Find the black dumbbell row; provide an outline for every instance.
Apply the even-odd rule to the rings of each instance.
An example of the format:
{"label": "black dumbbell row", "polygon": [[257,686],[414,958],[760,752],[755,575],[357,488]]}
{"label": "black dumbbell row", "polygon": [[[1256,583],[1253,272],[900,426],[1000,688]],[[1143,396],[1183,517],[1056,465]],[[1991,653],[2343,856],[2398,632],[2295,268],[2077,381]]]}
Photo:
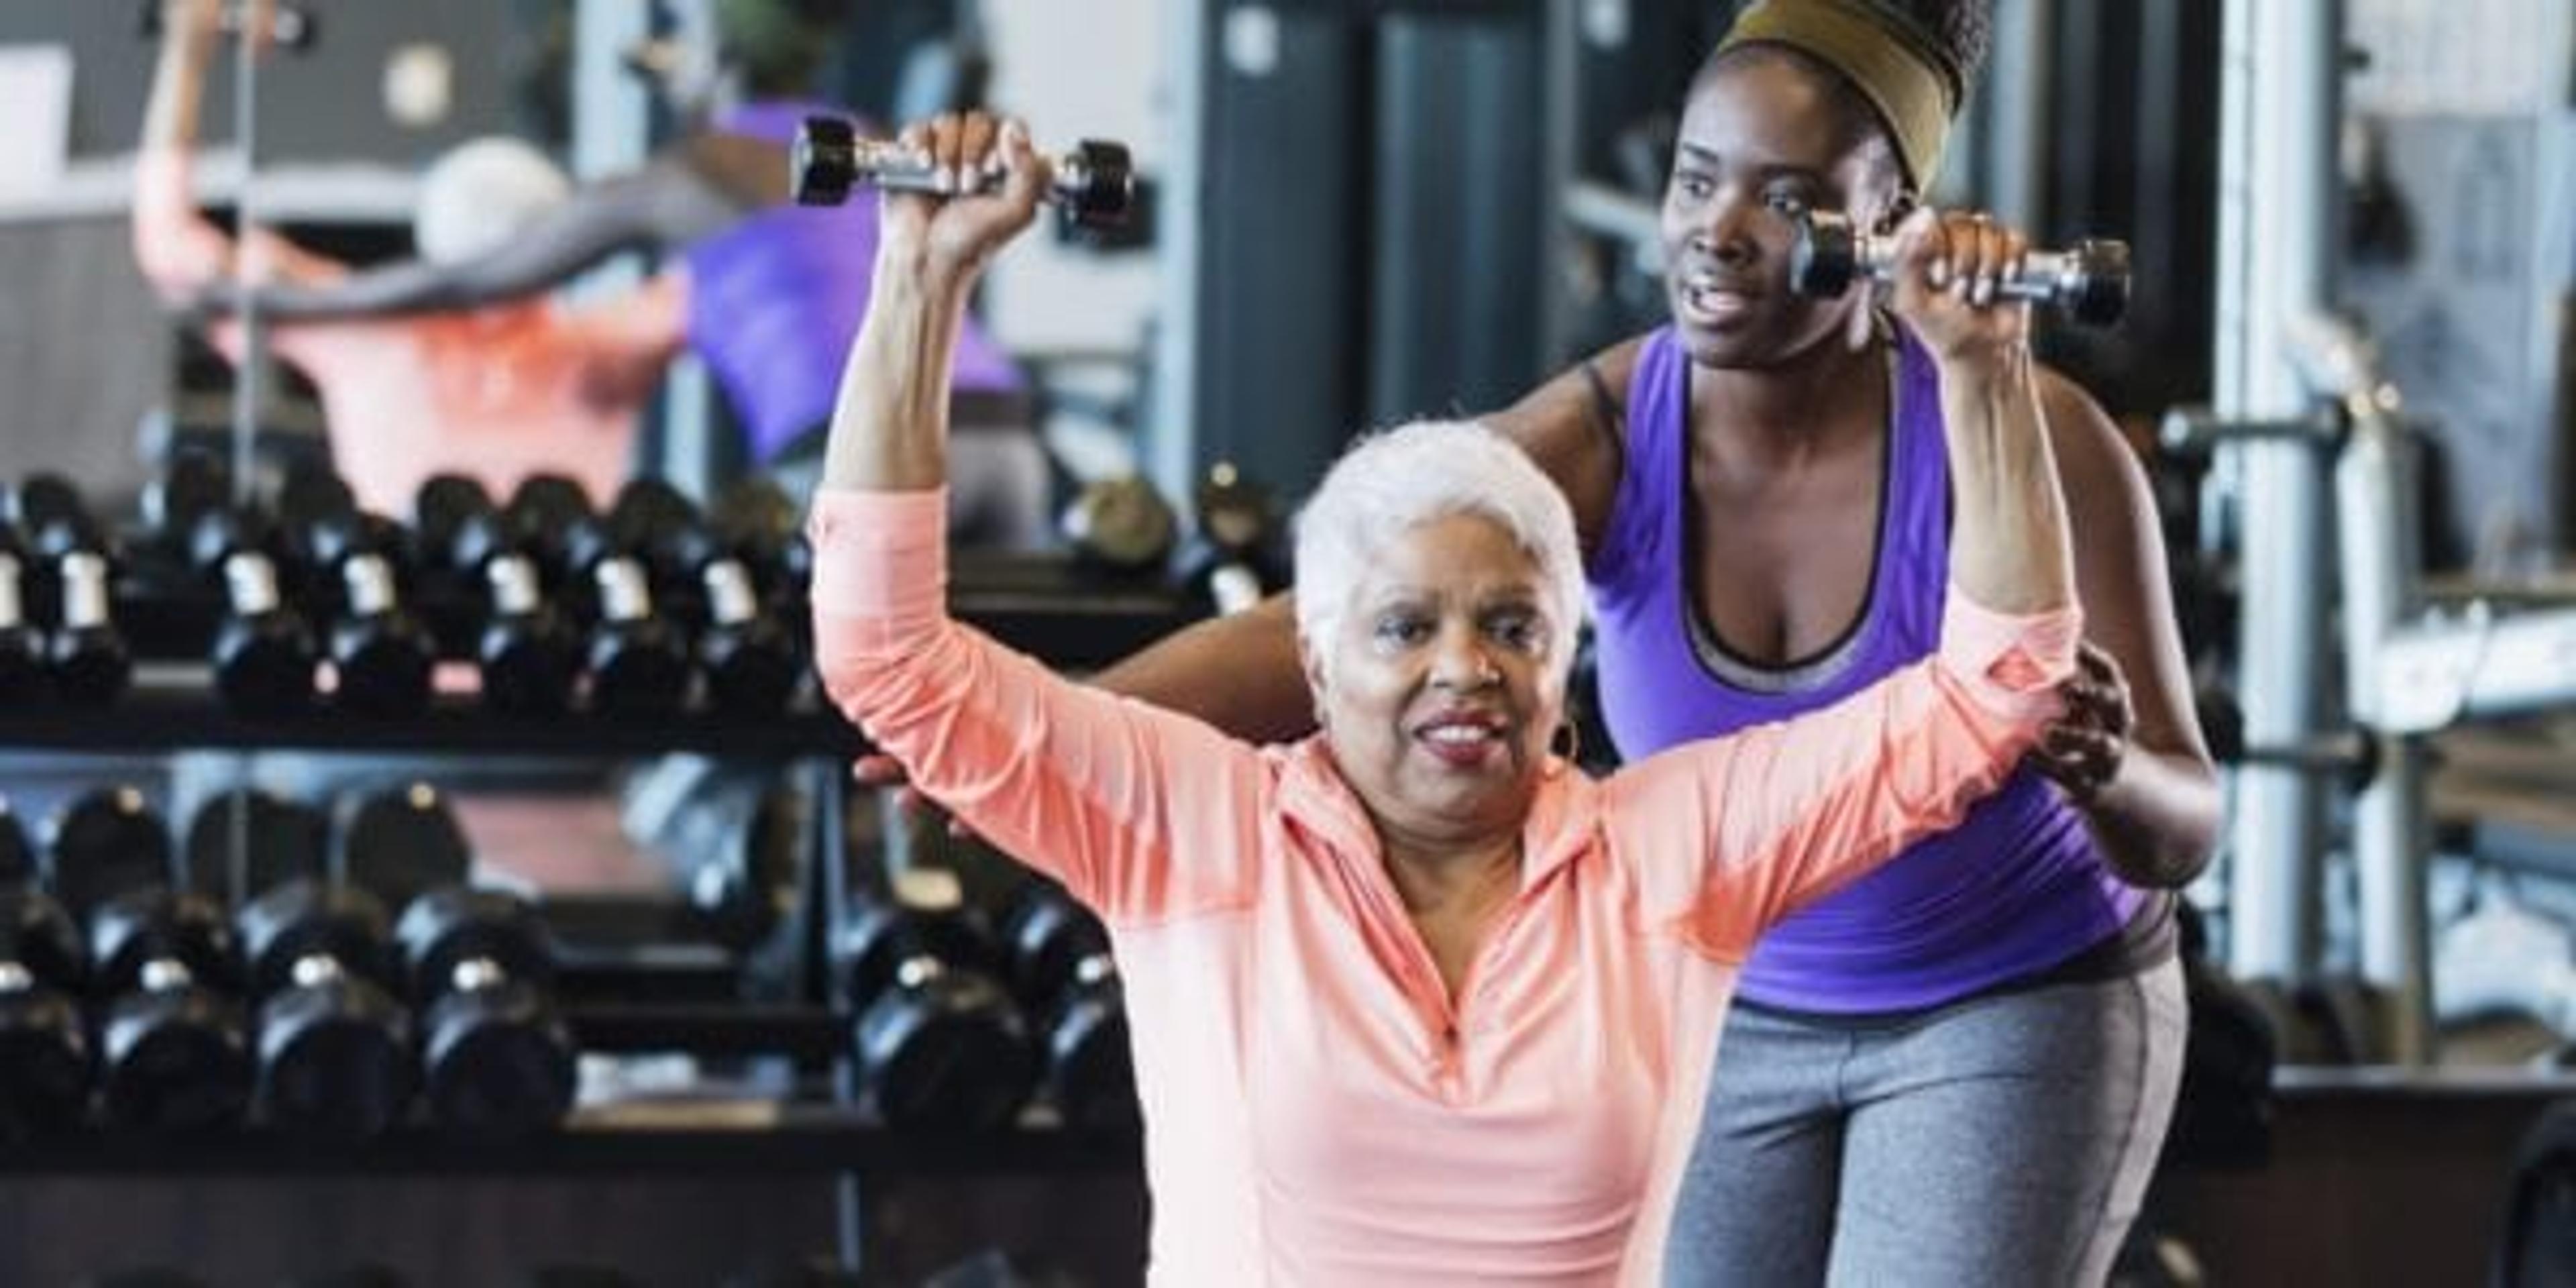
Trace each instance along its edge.
{"label": "black dumbbell row", "polygon": [[[0,811],[0,1137],[77,1131],[95,1117],[108,1126],[172,1134],[229,1127],[253,1117],[277,1129],[315,1137],[366,1138],[396,1123],[419,1092],[430,1120],[451,1128],[504,1135],[552,1127],[571,1108],[575,1050],[550,997],[553,943],[531,909],[508,894],[465,887],[468,853],[461,830],[434,790],[416,785],[355,797],[337,827],[337,861],[321,851],[328,825],[298,806],[246,792],[201,811],[184,851],[174,851],[168,829],[132,787],[90,792],[57,818],[40,864],[15,817]],[[210,859],[229,831],[256,838],[247,872],[212,872]],[[230,917],[212,890],[245,882],[258,893]],[[398,927],[388,924],[387,905],[404,909]]]}
{"label": "black dumbbell row", "polygon": [[[428,706],[434,662],[450,657],[479,663],[484,701],[498,712],[549,715],[581,707],[616,716],[661,718],[687,706],[702,677],[709,707],[759,719],[785,710],[807,682],[804,591],[810,565],[798,510],[772,482],[752,478],[727,489],[705,510],[661,480],[632,481],[603,514],[571,479],[534,475],[502,503],[465,476],[436,476],[418,490],[411,527],[358,509],[346,487],[323,470],[292,469],[269,506],[237,506],[227,462],[202,452],[179,455],[146,492],[142,528],[120,542],[60,475],[34,474],[10,491],[0,526],[0,701],[47,694],[68,705],[106,706],[126,691],[134,652],[158,658],[204,654],[225,705],[254,717],[293,714],[321,701],[318,667],[329,662],[336,708],[399,720]],[[1162,582],[1173,575],[1203,612],[1234,611],[1287,582],[1275,515],[1265,494],[1222,464],[1199,490],[1196,532],[1175,561],[1180,528],[1163,499],[1141,479],[1116,479],[1084,487],[1065,517],[1076,565],[1089,582]]]}
{"label": "black dumbbell row", "polygon": [[1093,1131],[1133,1125],[1138,1115],[1123,999],[1107,935],[1097,921],[1054,886],[1029,882],[1001,918],[1001,931],[965,900],[954,873],[923,867],[897,874],[884,894],[858,894],[837,945],[847,997],[853,1008],[852,1055],[860,1101],[882,1121],[898,1128],[992,1132],[1015,1122],[1035,1094],[1067,1126]]}
{"label": "black dumbbell row", "polygon": [[[90,511],[76,488],[57,475],[32,475],[10,491],[0,530],[0,698],[49,694],[70,705],[106,705],[127,687],[128,645],[152,657],[207,656],[217,693],[231,709],[260,716],[293,713],[318,703],[317,666],[331,663],[333,705],[367,715],[401,719],[429,704],[432,666],[442,656],[482,662],[487,702],[501,711],[551,713],[579,706],[586,676],[590,708],[622,715],[665,715],[685,704],[703,673],[710,706],[738,715],[772,716],[790,704],[806,673],[799,631],[805,562],[792,508],[774,486],[755,480],[728,491],[708,514],[658,480],[637,481],[604,516],[570,479],[537,475],[499,506],[472,480],[442,475],[421,487],[413,528],[360,510],[338,479],[314,469],[291,471],[272,505],[235,505],[228,464],[206,453],[178,456],[146,492],[142,529],[120,543]],[[109,609],[110,578],[123,592],[124,634]]]}

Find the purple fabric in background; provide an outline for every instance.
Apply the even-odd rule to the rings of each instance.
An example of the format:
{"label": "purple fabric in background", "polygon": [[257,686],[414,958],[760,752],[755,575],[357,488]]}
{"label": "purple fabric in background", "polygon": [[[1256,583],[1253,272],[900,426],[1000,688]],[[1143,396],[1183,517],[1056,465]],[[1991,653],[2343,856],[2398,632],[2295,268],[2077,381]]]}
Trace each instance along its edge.
{"label": "purple fabric in background", "polygon": [[[827,422],[849,348],[865,313],[878,239],[879,205],[873,190],[860,189],[838,207],[781,206],[759,212],[685,250],[690,280],[688,343],[714,373],[748,433],[753,461],[764,463],[795,438]],[[1021,373],[971,316],[964,325],[956,356],[955,387],[966,392],[1016,392],[1024,386]],[[807,115],[846,113],[826,105],[775,101],[746,104],[718,115],[712,130],[786,145]]]}

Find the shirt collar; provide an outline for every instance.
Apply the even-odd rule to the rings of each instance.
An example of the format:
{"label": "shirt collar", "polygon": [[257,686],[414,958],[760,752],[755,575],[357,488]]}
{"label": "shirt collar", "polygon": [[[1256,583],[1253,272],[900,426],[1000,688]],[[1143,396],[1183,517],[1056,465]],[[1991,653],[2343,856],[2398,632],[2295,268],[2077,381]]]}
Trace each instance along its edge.
{"label": "shirt collar", "polygon": [[[1381,846],[1366,807],[1342,775],[1321,733],[1273,751],[1281,763],[1279,806],[1286,820],[1331,848],[1352,857],[1382,864]],[[1600,832],[1598,784],[1574,766],[1553,758],[1540,777],[1535,799],[1522,828],[1524,858],[1520,889],[1526,893],[1592,847]]]}

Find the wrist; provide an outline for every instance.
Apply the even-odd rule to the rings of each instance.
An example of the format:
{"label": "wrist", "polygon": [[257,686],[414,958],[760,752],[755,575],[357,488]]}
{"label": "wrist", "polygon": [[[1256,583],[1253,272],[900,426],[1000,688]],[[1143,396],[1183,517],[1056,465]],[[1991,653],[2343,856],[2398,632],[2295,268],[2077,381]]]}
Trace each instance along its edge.
{"label": "wrist", "polygon": [[1942,389],[1961,395],[1985,398],[1997,396],[2028,385],[2033,365],[2031,353],[2025,340],[1974,346],[1958,352],[1935,354],[1935,363]]}
{"label": "wrist", "polygon": [[921,243],[896,236],[880,241],[874,273],[880,292],[902,294],[918,300],[938,301],[952,298],[961,300],[970,294],[981,271],[981,262],[962,260]]}

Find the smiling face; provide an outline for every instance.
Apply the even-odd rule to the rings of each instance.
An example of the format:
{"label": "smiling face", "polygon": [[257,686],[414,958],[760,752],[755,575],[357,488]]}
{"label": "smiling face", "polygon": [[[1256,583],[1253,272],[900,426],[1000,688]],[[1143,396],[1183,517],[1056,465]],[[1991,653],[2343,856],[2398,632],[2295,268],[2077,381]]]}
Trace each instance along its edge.
{"label": "smiling face", "polygon": [[1362,575],[1325,639],[1305,641],[1306,667],[1324,729],[1341,770],[1388,835],[1434,844],[1494,839],[1516,830],[1526,816],[1553,731],[1563,718],[1565,651],[1572,647],[1573,624],[1552,620],[1548,585],[1537,560],[1500,525],[1482,515],[1450,514],[1404,529]]}
{"label": "smiling face", "polygon": [[1804,350],[1848,323],[1851,309],[1864,307],[1866,292],[1858,288],[1837,300],[1811,301],[1789,289],[1790,257],[1798,216],[1813,208],[1850,212],[1867,226],[1896,199],[1902,176],[1892,149],[1865,108],[1854,107],[1833,75],[1790,54],[1747,48],[1730,54],[1695,81],[1680,127],[1661,215],[1668,304],[1686,349],[1705,367],[1757,367]]}

